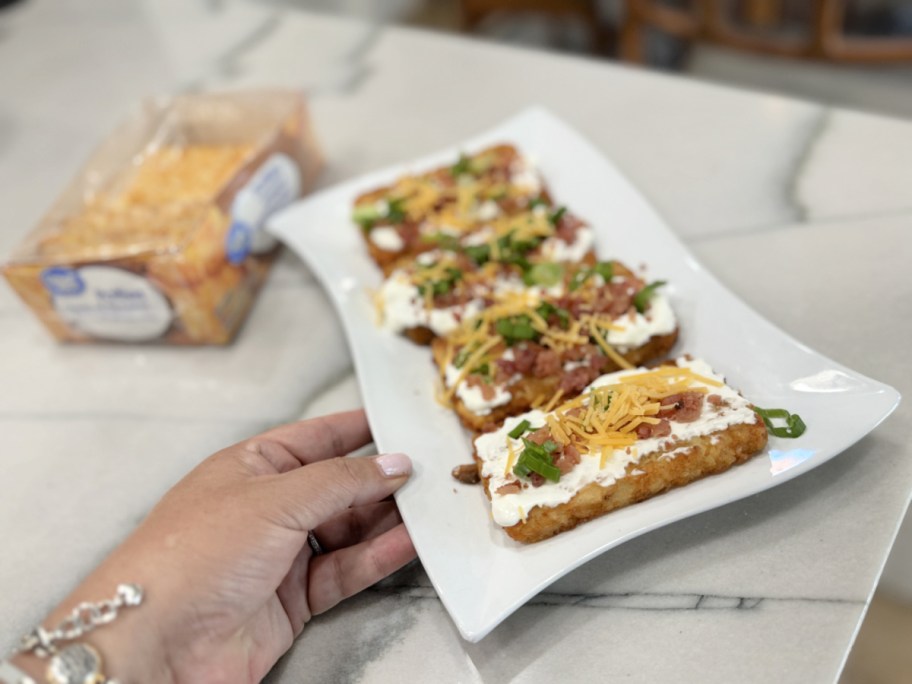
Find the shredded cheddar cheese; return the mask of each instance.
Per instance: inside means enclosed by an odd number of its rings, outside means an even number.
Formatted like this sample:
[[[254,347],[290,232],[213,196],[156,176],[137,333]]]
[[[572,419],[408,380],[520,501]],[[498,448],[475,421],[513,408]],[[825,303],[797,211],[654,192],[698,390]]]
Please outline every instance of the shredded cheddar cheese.
[[[630,363],[612,347],[609,345],[597,327],[590,328],[590,333],[597,343],[609,358],[622,369],[631,369],[635,367]]]
[[[600,459],[600,468],[604,468],[614,449],[630,449],[637,441],[636,429],[644,424],[655,425],[662,421],[656,416],[662,410],[661,399],[674,393],[706,391],[705,384],[717,385],[718,381],[694,373],[687,368],[663,367],[657,369],[625,376],[610,385],[599,386],[552,409],[549,405],[542,408],[547,414],[545,421],[553,439],[562,445],[573,444],[583,453],[596,453]]]
[[[557,391],[543,408],[544,412],[550,412],[564,394],[564,390],[558,389]]]
[[[505,468],[504,472],[504,476],[507,477],[512,470],[515,460],[516,455],[513,446],[513,440],[508,437],[507,436],[506,440],[508,451],[508,459]]]

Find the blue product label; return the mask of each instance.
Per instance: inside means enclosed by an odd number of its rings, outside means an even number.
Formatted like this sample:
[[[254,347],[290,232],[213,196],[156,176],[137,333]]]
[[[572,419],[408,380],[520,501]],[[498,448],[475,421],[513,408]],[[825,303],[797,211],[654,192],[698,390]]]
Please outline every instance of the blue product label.
[[[252,243],[253,229],[247,224],[241,221],[235,220],[230,227],[226,239],[226,253],[229,262],[233,264],[240,264],[250,254]]]
[[[42,272],[41,277],[42,282],[46,289],[54,296],[73,296],[81,294],[85,289],[85,284],[77,271],[68,267],[57,266],[47,268]]]
[[[236,229],[233,224],[227,238],[227,252],[232,263],[238,263],[243,257],[236,260],[230,256],[234,253],[240,254],[241,231],[248,233],[242,237],[246,238],[244,257],[249,253],[262,254],[271,250],[276,244],[275,239],[263,229],[264,222],[271,214],[287,205],[300,194],[301,188],[300,172],[295,162],[289,156],[277,152],[264,161],[233,199],[230,211],[232,222],[239,225]]]

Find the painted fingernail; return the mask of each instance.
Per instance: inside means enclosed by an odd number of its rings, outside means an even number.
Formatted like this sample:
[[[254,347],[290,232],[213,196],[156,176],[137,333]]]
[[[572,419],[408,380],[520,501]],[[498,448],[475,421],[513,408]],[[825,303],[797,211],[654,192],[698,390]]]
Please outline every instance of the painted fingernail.
[[[400,453],[380,455],[375,459],[381,470],[386,477],[398,477],[410,474],[412,470],[412,464],[410,458],[404,454]]]

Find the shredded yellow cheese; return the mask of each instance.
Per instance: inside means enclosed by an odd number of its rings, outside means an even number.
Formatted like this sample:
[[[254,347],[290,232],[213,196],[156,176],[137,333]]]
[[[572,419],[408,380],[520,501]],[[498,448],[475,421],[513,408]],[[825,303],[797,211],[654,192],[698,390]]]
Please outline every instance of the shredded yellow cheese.
[[[609,345],[596,326],[590,329],[590,333],[597,343],[609,358],[622,369],[632,369],[635,367]]]
[[[564,394],[564,390],[558,389],[557,391],[548,402],[543,409],[546,412],[550,412]]]
[[[613,450],[634,448],[637,441],[636,431],[640,425],[658,425],[662,420],[656,415],[662,410],[661,399],[670,393],[706,391],[705,384],[718,384],[716,380],[693,373],[687,368],[662,368],[623,376],[613,383],[592,388],[584,394],[569,400],[550,411],[545,406],[545,421],[553,439],[562,445],[573,444],[583,453],[598,454],[601,468],[605,468]]]
[[[513,440],[507,435],[506,440],[508,451],[508,458],[504,472],[504,476],[507,477],[512,470],[515,460],[515,452],[512,444]]]
[[[480,346],[471,354],[463,365],[458,376],[450,387],[446,389],[444,396],[449,399],[451,399],[458,386],[464,379],[486,352],[501,341],[496,338],[492,338]]]
[[[381,326],[385,319],[385,306],[381,291],[378,289],[374,289],[368,288],[367,291],[373,305],[376,325]]]

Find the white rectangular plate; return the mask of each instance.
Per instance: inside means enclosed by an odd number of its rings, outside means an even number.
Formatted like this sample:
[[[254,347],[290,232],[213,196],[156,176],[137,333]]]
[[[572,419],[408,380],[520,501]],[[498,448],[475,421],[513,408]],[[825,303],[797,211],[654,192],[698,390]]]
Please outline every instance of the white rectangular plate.
[[[414,477],[397,495],[398,506],[426,571],[463,637],[478,642],[528,599],[560,577],[599,554],[649,530],[773,487],[824,463],[874,429],[898,405],[899,392],[829,360],[789,337],[743,304],[702,267],[626,179],[592,145],[548,111],[530,108],[485,134],[425,158],[362,176],[306,198],[273,218],[269,229],[307,262],[333,300],[346,329],[376,445],[381,452],[405,451],[415,461]],[[392,182],[398,176],[453,162],[460,151],[473,151],[502,141],[514,144],[538,165],[553,196],[595,226],[599,257],[648,264],[650,278],[668,279],[667,292],[679,315],[682,334],[676,350],[704,358],[757,406],[784,407],[801,415],[809,428],[797,441],[771,438],[767,451],[744,465],[605,516],[552,539],[526,547],[513,541],[492,522],[482,488],[459,485],[450,475],[451,467],[471,461],[471,443],[454,414],[434,402],[436,376],[428,349],[376,329],[369,291],[381,283],[381,273],[369,258],[357,228],[349,218],[356,195]]]

